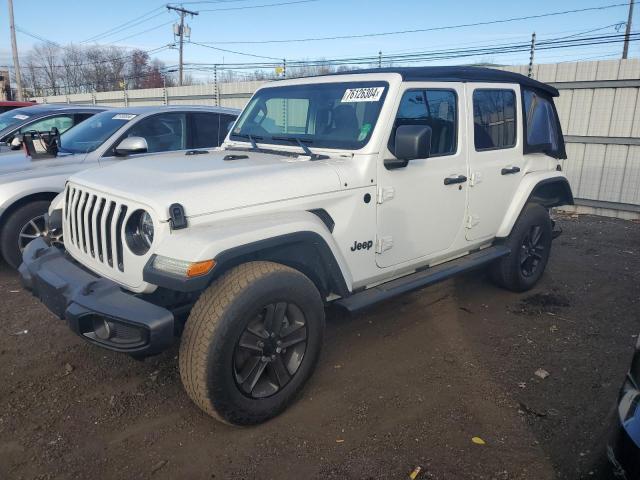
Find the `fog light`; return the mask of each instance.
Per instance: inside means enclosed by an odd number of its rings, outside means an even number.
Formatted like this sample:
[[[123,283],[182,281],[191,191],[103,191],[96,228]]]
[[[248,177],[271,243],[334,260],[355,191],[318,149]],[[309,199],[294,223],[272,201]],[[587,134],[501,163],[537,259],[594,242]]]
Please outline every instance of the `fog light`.
[[[93,329],[96,337],[102,340],[108,340],[111,336],[111,327],[108,321],[103,318],[99,317],[93,317]]]

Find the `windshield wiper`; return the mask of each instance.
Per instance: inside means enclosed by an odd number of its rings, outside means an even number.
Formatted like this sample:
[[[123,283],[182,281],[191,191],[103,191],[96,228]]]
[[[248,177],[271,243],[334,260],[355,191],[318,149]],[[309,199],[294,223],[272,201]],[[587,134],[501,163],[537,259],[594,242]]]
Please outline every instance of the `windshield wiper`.
[[[262,140],[263,138],[264,137],[249,135],[251,134],[234,134],[232,135],[237,137],[244,138],[245,138],[249,140],[254,150],[259,150],[259,148],[257,145],[256,140]]]
[[[304,142],[309,143],[313,142],[310,140],[303,140],[297,137],[274,136],[270,138],[273,140],[280,141],[286,141],[298,144],[305,154],[311,158],[311,160],[315,160],[328,157],[323,156],[313,153],[310,149]]]

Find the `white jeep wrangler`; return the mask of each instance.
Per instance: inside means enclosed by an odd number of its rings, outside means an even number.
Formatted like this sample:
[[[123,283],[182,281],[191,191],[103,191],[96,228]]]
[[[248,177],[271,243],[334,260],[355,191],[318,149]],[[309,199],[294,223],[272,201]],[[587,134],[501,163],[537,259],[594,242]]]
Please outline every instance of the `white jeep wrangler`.
[[[432,67],[369,70],[274,82],[256,91],[220,149],[160,155],[75,174],[50,209],[50,229],[63,228],[66,253],[38,238],[25,249],[20,270],[24,284],[81,337],[98,346],[139,356],[159,353],[181,336],[179,363],[182,380],[191,399],[208,414],[233,424],[254,424],[283,412],[311,375],[320,353],[324,326],[324,306],[331,302],[353,311],[485,265],[497,284],[514,291],[528,290],[540,279],[548,260],[554,232],[548,209],[574,201],[558,160],[565,157],[564,143],[553,99],[558,90],[526,77],[497,70],[467,67]]]

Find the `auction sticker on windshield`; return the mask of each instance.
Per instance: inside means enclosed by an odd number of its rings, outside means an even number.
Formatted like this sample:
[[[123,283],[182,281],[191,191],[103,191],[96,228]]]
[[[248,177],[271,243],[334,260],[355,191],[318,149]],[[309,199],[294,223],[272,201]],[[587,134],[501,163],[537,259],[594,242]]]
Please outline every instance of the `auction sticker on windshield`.
[[[124,114],[120,113],[122,114],[117,114],[112,117],[112,119],[117,120],[130,120],[136,117],[136,114]]]
[[[18,114],[16,115],[14,115],[13,118],[15,118],[19,120],[25,120],[29,118],[29,116],[28,115]]]
[[[379,101],[384,91],[384,87],[370,87],[368,88],[359,88],[347,89],[344,94],[341,101],[342,103],[355,102],[375,102]]]

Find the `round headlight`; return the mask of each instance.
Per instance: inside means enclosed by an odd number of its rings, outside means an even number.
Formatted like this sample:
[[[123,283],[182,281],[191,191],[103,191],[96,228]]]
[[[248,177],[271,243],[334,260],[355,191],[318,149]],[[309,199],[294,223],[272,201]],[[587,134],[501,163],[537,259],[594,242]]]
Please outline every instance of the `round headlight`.
[[[144,211],[140,219],[139,230],[142,237],[146,243],[149,248],[153,242],[154,232],[154,227],[152,219],[148,212]]]
[[[129,248],[135,255],[143,255],[148,252],[153,242],[154,234],[154,226],[152,218],[150,214],[143,210],[136,210],[129,218],[126,223],[125,232],[126,241]]]

